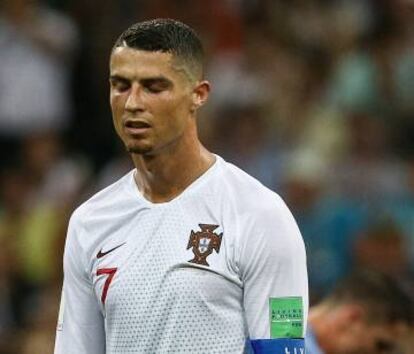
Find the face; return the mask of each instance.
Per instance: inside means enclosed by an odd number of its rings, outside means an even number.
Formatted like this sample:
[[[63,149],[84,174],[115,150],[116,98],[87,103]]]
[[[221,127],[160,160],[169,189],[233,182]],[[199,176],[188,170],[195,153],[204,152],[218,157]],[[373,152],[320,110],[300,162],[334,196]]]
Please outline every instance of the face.
[[[130,153],[145,155],[155,155],[180,142],[195,124],[194,115],[195,109],[204,102],[207,97],[207,90],[203,96],[203,87],[206,87],[206,83],[192,82],[170,53],[142,51],[126,47],[120,47],[115,49],[111,56],[110,65],[110,100],[114,125],[117,133]]]

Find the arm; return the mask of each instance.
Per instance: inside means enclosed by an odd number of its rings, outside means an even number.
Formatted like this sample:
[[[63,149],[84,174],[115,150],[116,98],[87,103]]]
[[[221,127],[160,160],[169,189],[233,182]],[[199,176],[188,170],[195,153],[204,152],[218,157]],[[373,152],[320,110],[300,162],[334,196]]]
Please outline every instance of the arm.
[[[246,234],[242,237],[240,253],[240,268],[244,286],[244,305],[250,340],[255,353],[304,353],[304,343],[303,338],[305,333],[308,307],[308,288],[305,247],[300,232],[292,215],[284,203],[279,197],[275,197],[273,204],[262,206],[249,217],[245,225]]]
[[[85,255],[79,243],[78,239],[81,229],[77,223],[76,218],[72,216],[69,226],[65,249],[64,260],[64,279],[55,346],[55,354],[105,354],[105,341],[104,320],[99,308],[98,301],[94,293],[92,284],[87,271],[87,263]]]

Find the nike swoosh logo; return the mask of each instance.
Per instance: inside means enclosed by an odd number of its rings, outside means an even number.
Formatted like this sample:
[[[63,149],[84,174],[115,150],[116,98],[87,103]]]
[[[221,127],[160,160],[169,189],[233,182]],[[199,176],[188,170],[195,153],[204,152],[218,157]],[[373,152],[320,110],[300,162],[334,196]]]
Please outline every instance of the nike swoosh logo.
[[[117,249],[125,244],[125,242],[121,244],[116,246],[113,248],[107,251],[103,252],[102,253],[102,249],[98,252],[96,256],[97,258],[101,258],[105,256],[113,251]]]

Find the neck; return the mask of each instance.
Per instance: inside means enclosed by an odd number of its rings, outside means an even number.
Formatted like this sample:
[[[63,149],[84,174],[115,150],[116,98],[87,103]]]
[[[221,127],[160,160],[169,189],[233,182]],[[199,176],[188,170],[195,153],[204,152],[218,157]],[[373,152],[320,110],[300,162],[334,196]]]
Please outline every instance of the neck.
[[[145,198],[154,203],[168,202],[179,195],[193,182],[211,167],[215,160],[214,155],[204,148],[198,139],[196,129],[189,134],[184,134],[180,139],[158,153],[150,155],[141,155],[133,154],[132,157],[136,169],[135,180],[139,189]]]

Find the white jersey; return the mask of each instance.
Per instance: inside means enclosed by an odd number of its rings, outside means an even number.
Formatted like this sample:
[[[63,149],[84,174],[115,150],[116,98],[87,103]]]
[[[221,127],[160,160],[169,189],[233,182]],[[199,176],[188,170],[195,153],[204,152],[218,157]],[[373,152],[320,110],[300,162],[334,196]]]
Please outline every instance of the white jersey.
[[[214,165],[176,198],[166,203],[151,203],[141,195],[134,180],[134,171],[95,195],[76,210],[70,220],[64,258],[64,281],[54,354],[187,353],[242,353],[247,351],[246,339],[275,338],[290,326],[292,313],[296,328],[294,337],[303,337],[308,310],[308,293],[305,249],[302,238],[292,215],[279,196],[233,165],[218,157]]]

